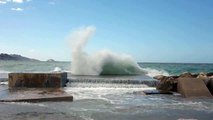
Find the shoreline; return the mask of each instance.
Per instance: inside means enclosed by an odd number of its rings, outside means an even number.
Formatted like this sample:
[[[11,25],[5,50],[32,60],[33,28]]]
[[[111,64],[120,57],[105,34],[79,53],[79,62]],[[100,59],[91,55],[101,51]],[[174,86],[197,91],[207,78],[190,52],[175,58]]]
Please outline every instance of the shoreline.
[[[76,83],[79,85],[72,87],[73,86],[63,88],[67,93],[73,95],[73,102],[47,102],[31,103],[27,102],[7,103],[0,103],[0,118],[6,118],[9,120],[18,119],[16,120],[29,119],[49,119],[53,120],[62,119],[67,120],[71,119],[76,120],[85,120],[90,119],[97,120],[101,119],[106,120],[114,120],[112,119],[122,120],[135,119],[133,120],[147,119],[151,119],[168,120],[175,119],[173,120],[190,119],[194,120],[207,119],[211,119],[213,116],[213,108],[212,104],[213,100],[208,98],[204,99],[197,98],[195,99],[186,99],[182,97],[178,94],[170,95],[161,94],[153,95],[146,95],[142,92],[143,88],[139,87],[135,87],[129,88],[128,86],[124,88],[115,88],[117,87],[110,88],[99,86],[96,88],[93,86],[78,86],[82,83]]]

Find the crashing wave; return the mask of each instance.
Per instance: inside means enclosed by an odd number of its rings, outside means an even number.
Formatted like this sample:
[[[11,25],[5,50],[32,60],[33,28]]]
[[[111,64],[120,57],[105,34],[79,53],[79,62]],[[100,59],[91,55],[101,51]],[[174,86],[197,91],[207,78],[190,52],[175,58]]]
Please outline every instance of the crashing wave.
[[[112,75],[121,74],[125,75],[138,74],[145,74],[145,73],[139,66],[131,56],[124,54],[120,54],[114,53],[108,50],[103,50],[93,54],[89,54],[83,50],[89,40],[89,39],[95,31],[95,27],[91,26],[87,27],[86,27],[79,29],[79,30],[72,33],[70,37],[72,48],[72,64],[71,68],[72,74],[79,75]]]

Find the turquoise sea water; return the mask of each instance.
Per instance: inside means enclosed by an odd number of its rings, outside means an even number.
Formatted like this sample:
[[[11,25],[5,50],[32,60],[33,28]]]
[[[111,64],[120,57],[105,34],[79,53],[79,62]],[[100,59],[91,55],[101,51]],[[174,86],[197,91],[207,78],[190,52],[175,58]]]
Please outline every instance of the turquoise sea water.
[[[197,63],[138,63],[142,70],[146,71],[148,76],[152,76],[161,74],[164,75],[177,75],[182,73],[185,72],[199,73],[200,72],[213,72],[213,64]],[[61,69],[61,71],[71,71],[71,62],[36,62],[16,61],[0,61],[0,73],[17,72],[50,72],[55,70],[53,69]]]
[[[169,74],[170,75],[178,75],[184,72],[198,73],[203,72],[213,72],[213,64],[209,63],[139,63],[139,65],[143,68],[149,68],[153,70],[162,71],[162,73],[165,72]]]

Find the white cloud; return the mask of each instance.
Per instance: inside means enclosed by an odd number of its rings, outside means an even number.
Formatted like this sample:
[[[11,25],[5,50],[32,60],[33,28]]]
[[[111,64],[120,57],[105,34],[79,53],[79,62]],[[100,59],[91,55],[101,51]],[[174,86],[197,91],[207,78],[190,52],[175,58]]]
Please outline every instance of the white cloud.
[[[5,3],[12,1],[10,0],[0,0],[0,4],[7,4]]]
[[[21,0],[11,0],[15,3],[23,3],[25,1]]]
[[[33,0],[0,0],[0,4],[5,4],[9,2],[18,3],[31,2]]]
[[[11,8],[11,10],[20,12],[24,10],[23,8]]]
[[[0,4],[6,4],[8,2],[4,1],[0,1]]]

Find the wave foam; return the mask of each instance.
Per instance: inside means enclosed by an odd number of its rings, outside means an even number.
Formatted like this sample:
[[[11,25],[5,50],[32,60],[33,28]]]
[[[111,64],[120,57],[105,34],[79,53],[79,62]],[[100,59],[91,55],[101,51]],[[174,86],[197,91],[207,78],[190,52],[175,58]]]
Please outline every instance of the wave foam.
[[[167,71],[163,70],[158,70],[150,68],[143,68],[143,70],[147,72],[146,76],[147,75],[151,77],[153,77],[159,75],[169,76],[169,73]]]
[[[0,73],[11,73],[9,71],[1,70],[0,69]]]

